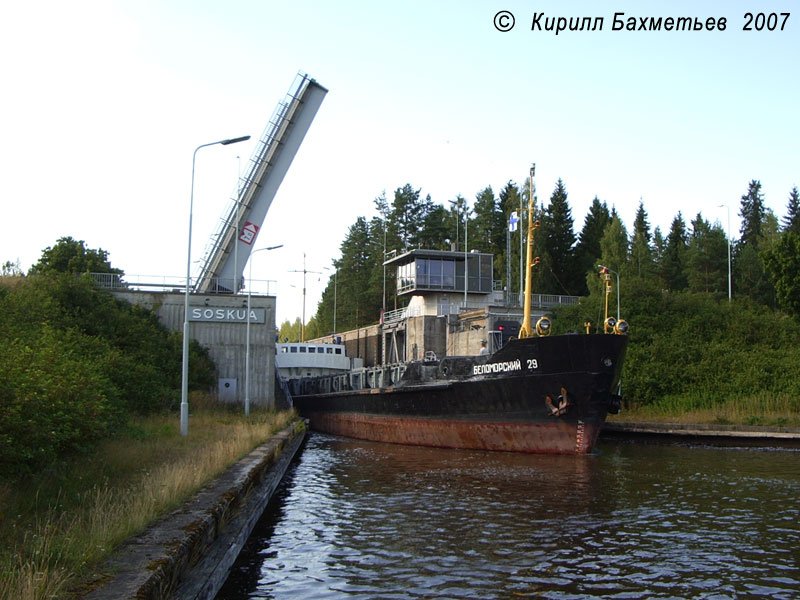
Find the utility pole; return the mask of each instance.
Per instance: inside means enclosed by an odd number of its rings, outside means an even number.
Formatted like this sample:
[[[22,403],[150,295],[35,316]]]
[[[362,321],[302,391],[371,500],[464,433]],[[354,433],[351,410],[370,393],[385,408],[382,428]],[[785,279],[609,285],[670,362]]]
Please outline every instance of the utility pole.
[[[303,305],[302,310],[301,333],[301,342],[305,342],[305,316],[306,294],[306,277],[307,273],[314,273],[321,274],[321,271],[311,271],[306,269],[306,255],[307,254],[303,253],[303,270],[294,270],[288,271],[297,273],[302,272],[303,274]]]

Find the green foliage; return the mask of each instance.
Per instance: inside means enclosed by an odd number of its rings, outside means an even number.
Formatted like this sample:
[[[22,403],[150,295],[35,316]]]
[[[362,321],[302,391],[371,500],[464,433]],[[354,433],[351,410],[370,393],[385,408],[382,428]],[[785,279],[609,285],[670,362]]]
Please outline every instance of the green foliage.
[[[35,274],[56,272],[61,273],[99,273],[124,274],[121,270],[111,267],[107,252],[101,249],[87,249],[83,240],[78,241],[69,236],[60,238],[54,246],[45,249],[39,261],[29,269],[29,274]]]
[[[0,272],[0,276],[7,277],[13,277],[23,275],[23,273],[18,260],[13,262],[11,261],[6,261],[2,266]]]
[[[688,285],[686,270],[688,246],[688,237],[684,220],[679,211],[671,225],[670,232],[667,237],[663,256],[661,260],[661,275],[668,289],[672,291],[678,291],[686,289]]]
[[[572,215],[567,199],[568,195],[562,180],[559,179],[551,196],[549,206],[542,213],[540,230],[537,234],[537,246],[541,248],[542,269],[541,287],[537,290],[542,293],[577,295],[583,288],[583,275],[573,250],[576,240]]]
[[[781,232],[776,217],[764,204],[760,182],[753,180],[742,200],[743,240],[737,243],[733,263],[733,304],[727,303],[729,239],[720,225],[710,223],[698,213],[688,229],[681,212],[676,215],[666,237],[657,226],[651,236],[645,205],[640,201],[630,236],[617,212],[595,197],[576,244],[565,185],[559,179],[546,211],[534,204],[534,217],[542,222],[534,237],[534,253],[543,260],[535,271],[534,292],[588,295],[576,306],[559,311],[555,329],[584,331],[584,322],[603,323],[604,292],[596,266],[603,263],[621,276],[623,317],[631,321],[632,333],[624,377],[625,395],[631,403],[682,406],[687,399],[698,405],[778,395],[800,393],[794,373],[800,371],[798,323],[772,310],[778,306],[792,315],[800,315],[800,249],[796,238],[787,235],[798,222],[797,191],[792,192]],[[383,249],[448,248],[451,242],[464,239],[464,215],[470,208],[461,195],[437,210],[428,197],[423,200],[411,185],[396,189],[392,203],[383,195],[375,200],[381,218],[357,220],[342,245],[342,258],[334,262],[338,269],[337,324],[339,331],[377,322],[382,301]],[[523,213],[519,231],[511,234],[506,247],[506,226],[510,213],[528,205],[529,181],[519,185],[509,181],[496,199],[490,187],[479,190],[469,222],[469,246],[495,255],[495,279],[506,279],[512,293],[520,289],[519,265],[520,243],[527,219]],[[320,304],[314,324],[324,336],[333,331],[333,276]],[[386,280],[388,310],[397,309],[394,272],[390,267]],[[616,276],[612,276],[611,314],[616,314]],[[570,284],[569,267],[572,263],[581,282]],[[511,255],[510,275],[506,274],[506,255]]]
[[[294,323],[286,320],[281,324],[279,331],[279,340],[281,343],[290,342],[300,342],[302,322],[298,316]]]
[[[789,394],[800,396],[800,380],[795,376],[800,370],[800,323],[741,298],[731,303],[716,299],[710,293],[664,292],[651,280],[630,277],[625,282],[622,292],[623,317],[632,325],[623,374],[623,394],[627,405],[647,405],[689,396],[695,399],[697,409],[749,396]],[[554,320],[554,332],[583,329],[582,324],[588,320],[599,324],[597,307],[603,305],[599,290],[576,306],[557,310]]]
[[[796,185],[791,190],[787,206],[786,216],[783,219],[783,231],[791,231],[796,234],[800,234],[800,194]]]
[[[718,225],[712,226],[699,215],[692,222],[692,232],[689,240],[686,269],[688,286],[691,291],[710,293],[718,297],[727,296],[727,257],[728,251],[726,238],[723,229]]]
[[[109,293],[96,287],[91,276],[45,269],[39,273],[23,277],[0,278],[0,328],[4,341],[0,348],[0,476],[38,469],[60,454],[84,450],[122,424],[129,414],[158,411],[177,406],[181,374],[182,343],[180,334],[169,334],[149,311],[116,299]],[[190,346],[190,387],[205,389],[214,383],[214,366],[205,350],[193,342]]]
[[[587,214],[575,248],[575,253],[579,271],[584,277],[584,283],[577,293],[579,295],[586,295],[589,291],[585,281],[587,274],[596,272],[595,266],[600,259],[601,255],[600,241],[606,228],[612,220],[606,202],[601,202],[596,195]]]
[[[85,336],[73,329],[58,330],[46,324],[28,339],[13,338],[0,346],[0,475],[46,464],[64,451],[84,450],[120,423],[122,415],[119,393],[109,378],[109,361],[113,361],[115,352],[102,340]]]
[[[795,316],[800,317],[800,234],[788,228],[781,235],[777,244],[764,252],[763,257],[767,272],[774,286],[779,304],[783,310]]]
[[[745,246],[749,245],[757,249],[760,241],[762,230],[762,224],[765,210],[763,196],[761,192],[761,182],[757,180],[753,180],[749,183],[747,193],[742,195],[740,213],[742,220],[740,231],[741,236],[740,243]]]

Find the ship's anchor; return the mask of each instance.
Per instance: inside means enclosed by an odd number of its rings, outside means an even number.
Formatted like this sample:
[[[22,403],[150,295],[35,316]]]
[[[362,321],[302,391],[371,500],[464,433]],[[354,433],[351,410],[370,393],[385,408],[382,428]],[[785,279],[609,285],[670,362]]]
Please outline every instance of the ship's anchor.
[[[546,404],[551,412],[551,416],[561,416],[565,414],[571,406],[571,404],[568,399],[567,391],[563,386],[561,389],[561,393],[557,398],[557,405],[555,404],[550,396],[546,396]]]

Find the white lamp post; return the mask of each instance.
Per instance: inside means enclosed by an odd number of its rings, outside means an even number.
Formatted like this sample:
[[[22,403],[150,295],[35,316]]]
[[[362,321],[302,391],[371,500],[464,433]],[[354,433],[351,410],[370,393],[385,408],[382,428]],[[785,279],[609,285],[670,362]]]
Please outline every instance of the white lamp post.
[[[181,436],[188,436],[188,378],[189,356],[189,303],[191,264],[191,251],[193,204],[194,178],[197,151],[201,148],[214,145],[228,145],[248,140],[251,136],[244,136],[236,138],[227,139],[201,145],[196,148],[193,155],[188,234],[187,269],[185,291],[182,364],[182,379],[180,420]]]
[[[245,381],[245,416],[249,416],[250,412],[250,345],[251,301],[252,273],[253,255],[258,252],[272,250],[283,247],[283,244],[274,246],[262,248],[252,251],[249,260],[249,269],[247,287],[248,291],[247,300],[246,342],[246,358]]]

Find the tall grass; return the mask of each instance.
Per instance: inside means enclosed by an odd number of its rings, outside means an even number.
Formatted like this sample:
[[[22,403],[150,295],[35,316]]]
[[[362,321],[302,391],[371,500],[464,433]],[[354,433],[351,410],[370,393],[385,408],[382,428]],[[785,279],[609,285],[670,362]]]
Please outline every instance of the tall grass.
[[[726,400],[719,400],[708,394],[684,394],[667,396],[653,403],[644,405],[634,405],[626,408],[610,420],[625,421],[642,421],[684,423],[800,427],[800,397],[789,394],[775,394],[767,392],[758,393]]]
[[[104,575],[96,571],[102,559],[123,541],[140,531],[159,516],[177,507],[201,487],[255,447],[296,418],[293,412],[251,414],[250,420],[220,409],[193,409],[188,437],[180,437],[176,416],[148,417],[134,422],[124,436],[107,442],[90,455],[70,460],[35,478],[0,489],[0,600],[26,600],[74,597]]]

